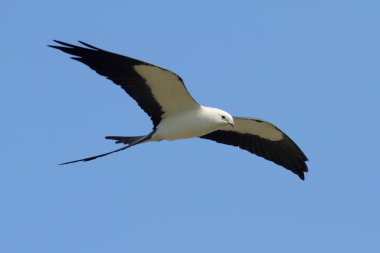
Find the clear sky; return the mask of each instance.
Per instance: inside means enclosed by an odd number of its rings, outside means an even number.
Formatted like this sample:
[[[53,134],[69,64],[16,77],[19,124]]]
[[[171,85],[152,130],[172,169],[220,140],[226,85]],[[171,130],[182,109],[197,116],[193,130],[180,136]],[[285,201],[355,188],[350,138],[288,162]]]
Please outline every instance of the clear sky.
[[[0,2],[1,51],[0,68],[0,130],[0,252],[14,253],[153,252],[163,253],[186,252],[237,252],[241,253],[262,252],[380,252],[380,168],[379,164],[380,122],[380,2],[367,0],[273,1],[31,1],[9,0]],[[182,77],[195,99],[202,104],[223,109],[234,115],[257,117],[273,122],[295,140],[311,160],[305,182],[281,167],[236,148],[200,139],[145,144],[92,162],[61,166],[56,164],[112,150],[120,146],[104,139],[106,135],[139,135],[148,133],[152,126],[150,120],[131,98],[118,87],[80,63],[70,60],[68,55],[47,47],[55,39],[73,43],[81,40],[102,48],[147,61],[174,71]]]

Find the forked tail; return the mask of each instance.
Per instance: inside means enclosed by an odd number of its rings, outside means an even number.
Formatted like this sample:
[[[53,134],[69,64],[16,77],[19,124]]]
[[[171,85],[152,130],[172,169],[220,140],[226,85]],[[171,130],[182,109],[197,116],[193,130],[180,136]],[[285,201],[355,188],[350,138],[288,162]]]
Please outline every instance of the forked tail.
[[[78,162],[82,161],[86,162],[89,161],[118,152],[126,149],[146,141],[150,139],[154,132],[151,132],[151,133],[145,136],[128,137],[112,136],[107,136],[106,139],[116,140],[116,143],[120,143],[127,144],[127,146],[102,154],[90,157],[72,161],[67,162],[59,164],[60,165],[64,165]]]
[[[113,140],[117,141],[114,143],[118,144],[122,143],[123,144],[127,144],[129,145],[142,138],[146,136],[135,136],[131,137],[121,136],[106,136],[105,138],[109,140]]]

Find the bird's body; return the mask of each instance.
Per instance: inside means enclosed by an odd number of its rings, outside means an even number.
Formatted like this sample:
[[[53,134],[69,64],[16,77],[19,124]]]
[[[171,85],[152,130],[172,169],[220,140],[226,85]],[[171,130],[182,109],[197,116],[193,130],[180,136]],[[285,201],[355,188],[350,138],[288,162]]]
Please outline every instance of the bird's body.
[[[87,65],[101,75],[106,77],[124,89],[150,117],[153,123],[153,131],[147,135],[130,137],[120,136],[107,136],[106,139],[114,140],[118,143],[127,144],[126,146],[104,154],[68,162],[66,164],[82,161],[88,161],[114,153],[142,143],[153,141],[184,139],[198,137],[229,145],[236,146],[255,154],[282,166],[298,175],[303,180],[305,172],[309,171],[306,164],[307,158],[296,144],[285,134],[271,123],[257,119],[232,116],[228,113],[219,109],[200,105],[192,98],[179,76],[170,71],[154,65],[128,57],[112,53],[81,42],[85,47],[81,47],[58,41],[54,41],[62,45],[56,46],[50,46],[72,55],[72,59],[79,61]]]
[[[228,116],[229,115],[231,124],[233,124],[232,116],[221,110],[214,108],[199,106],[198,108],[179,112],[175,114],[170,117],[164,118],[162,120],[156,128],[156,130],[152,137],[152,141],[184,139],[202,136],[209,133],[219,129],[226,125],[225,121],[221,119],[221,114]],[[229,126],[232,128],[232,125]]]

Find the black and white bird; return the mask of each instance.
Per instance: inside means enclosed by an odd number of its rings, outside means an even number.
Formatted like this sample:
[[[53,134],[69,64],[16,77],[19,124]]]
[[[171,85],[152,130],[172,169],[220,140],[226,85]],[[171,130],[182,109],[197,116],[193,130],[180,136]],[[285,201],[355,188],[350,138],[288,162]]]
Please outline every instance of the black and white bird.
[[[166,69],[135,59],[103,50],[83,42],[79,41],[84,47],[53,40],[60,45],[48,45],[51,47],[73,55],[72,59],[82,62],[101,75],[106,77],[119,86],[133,98],[137,103],[149,116],[153,123],[153,130],[147,135],[130,137],[120,136],[107,136],[106,138],[126,145],[116,150],[99,155],[63,163],[68,164],[83,161],[88,161],[124,150],[135,145],[153,141],[172,140],[198,137],[241,148],[275,163],[291,171],[304,180],[304,172],[308,171],[307,163],[308,159],[298,146],[284,133],[271,123],[258,119],[232,116],[228,113],[219,109],[200,105],[191,96],[185,86],[181,77]]]

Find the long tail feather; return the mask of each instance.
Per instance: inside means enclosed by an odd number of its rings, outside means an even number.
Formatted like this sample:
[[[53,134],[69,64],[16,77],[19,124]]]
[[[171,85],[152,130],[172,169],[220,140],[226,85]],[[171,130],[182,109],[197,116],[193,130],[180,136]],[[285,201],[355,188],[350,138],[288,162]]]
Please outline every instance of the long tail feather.
[[[154,132],[151,133],[145,136],[141,136],[138,138],[134,138],[134,139],[133,143],[132,141],[128,143],[129,145],[123,147],[106,153],[94,156],[76,160],[63,163],[59,164],[59,165],[63,165],[70,164],[82,161],[86,162],[89,161],[102,157],[124,150],[138,144],[146,141],[150,139]]]
[[[126,146],[125,146],[116,150],[102,154],[90,157],[77,160],[67,162],[59,164],[60,165],[64,165],[78,162],[83,161],[85,162],[93,160],[101,157],[106,156],[110,154],[118,152],[126,149],[134,145],[128,145]]]
[[[129,144],[134,142],[139,139],[140,139],[145,136],[135,136],[131,137],[123,136],[106,136],[105,138],[109,140],[115,140],[115,143],[118,144],[122,143],[123,144]]]

